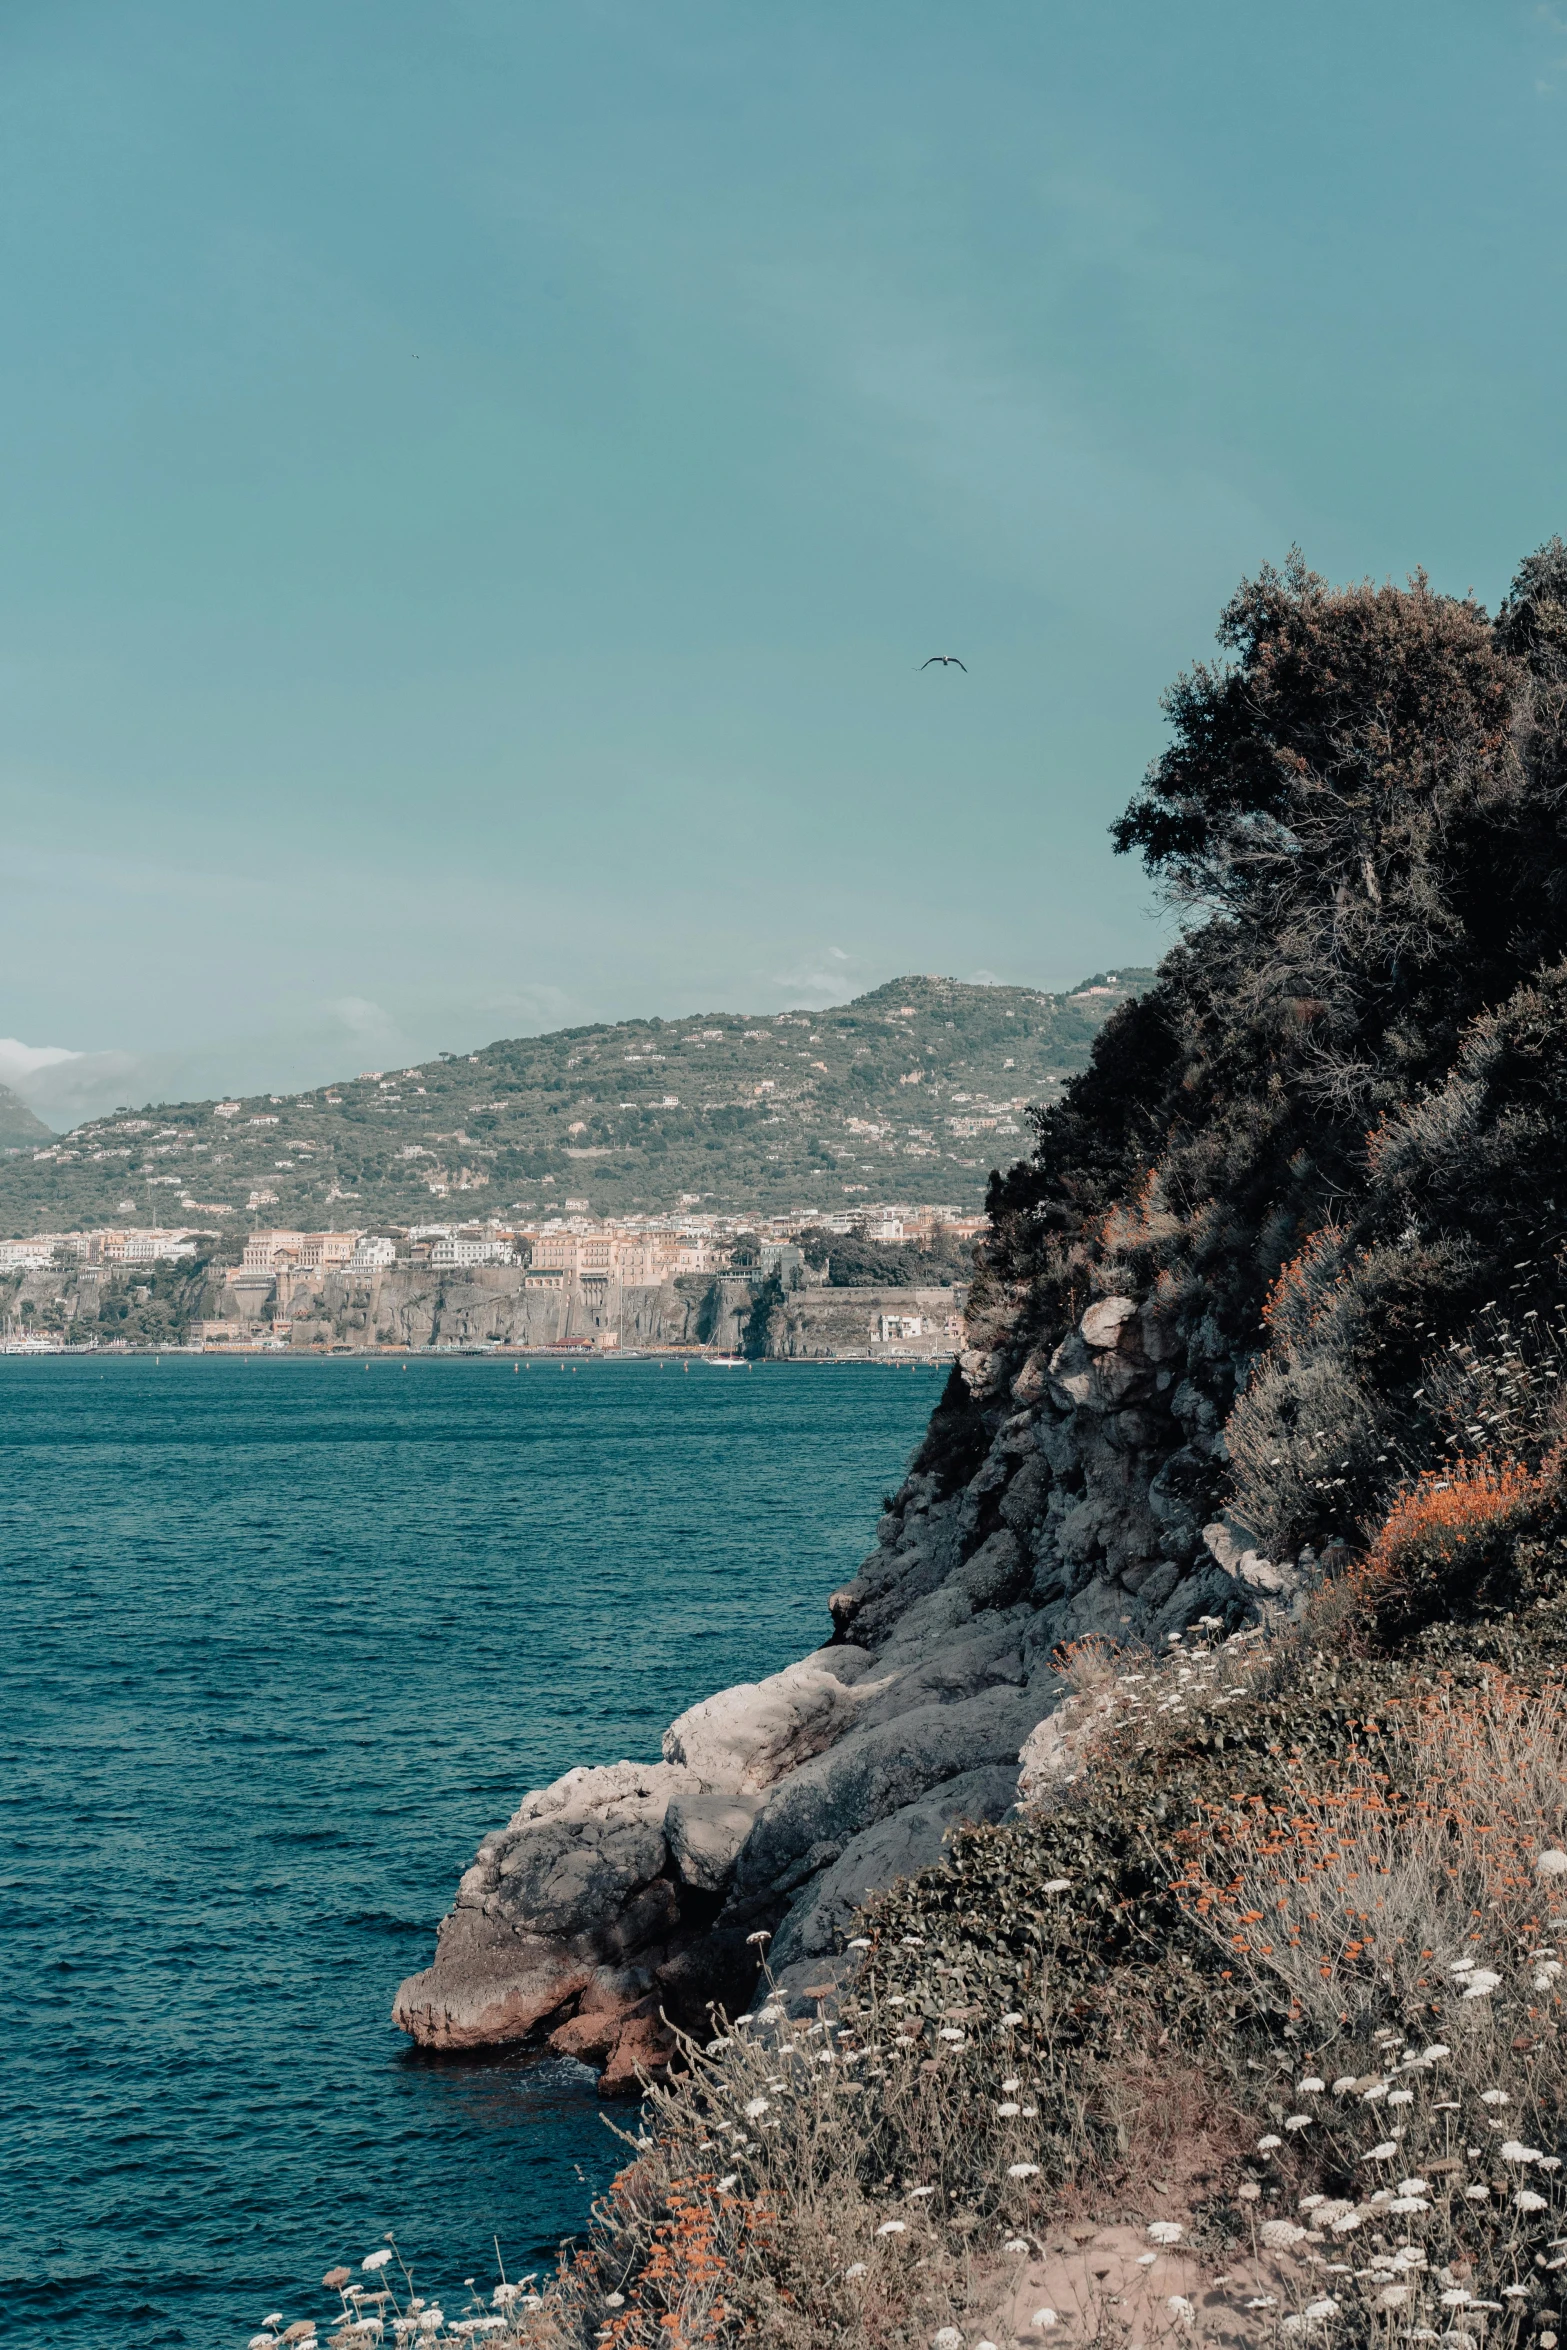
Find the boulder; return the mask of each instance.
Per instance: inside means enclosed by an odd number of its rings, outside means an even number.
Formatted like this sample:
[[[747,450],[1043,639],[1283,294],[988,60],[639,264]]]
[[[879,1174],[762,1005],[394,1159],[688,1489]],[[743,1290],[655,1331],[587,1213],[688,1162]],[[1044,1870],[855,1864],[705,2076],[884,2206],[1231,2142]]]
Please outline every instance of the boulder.
[[[664,1762],[681,1768],[705,1788],[752,1792],[765,1788],[836,1740],[856,1711],[855,1684],[874,1668],[874,1657],[866,1650],[847,1643],[821,1651],[759,1683],[738,1685],[690,1708],[663,1735]]]
[[[1080,1336],[1088,1347],[1095,1350],[1114,1349],[1122,1345],[1130,1326],[1135,1325],[1138,1312],[1136,1301],[1123,1295],[1099,1299],[1083,1314],[1078,1326]]]
[[[670,1861],[682,1885],[713,1894],[725,1886],[762,1803],[760,1795],[700,1793],[675,1797],[666,1813],[664,1830]]]

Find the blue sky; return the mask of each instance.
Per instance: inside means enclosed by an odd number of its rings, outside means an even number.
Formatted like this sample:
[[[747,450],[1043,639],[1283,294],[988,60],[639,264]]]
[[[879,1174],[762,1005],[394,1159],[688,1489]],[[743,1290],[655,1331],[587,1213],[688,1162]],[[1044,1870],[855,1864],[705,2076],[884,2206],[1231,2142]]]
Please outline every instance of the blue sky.
[[[0,1029],[23,1046],[0,1057],[52,1120],[142,1095],[296,1083],[585,1018],[835,1001],[906,969],[1051,985],[1157,954],[1162,932],[1141,873],[1110,856],[1105,831],[1161,740],[1158,693],[1196,655],[1239,575],[1297,542],[1330,575],[1430,573],[1494,603],[1518,558],[1564,519],[1566,14],[1512,1],[925,2],[275,0],[250,11],[182,0],[15,0],[0,18],[0,797]],[[918,672],[937,649],[970,665]]]

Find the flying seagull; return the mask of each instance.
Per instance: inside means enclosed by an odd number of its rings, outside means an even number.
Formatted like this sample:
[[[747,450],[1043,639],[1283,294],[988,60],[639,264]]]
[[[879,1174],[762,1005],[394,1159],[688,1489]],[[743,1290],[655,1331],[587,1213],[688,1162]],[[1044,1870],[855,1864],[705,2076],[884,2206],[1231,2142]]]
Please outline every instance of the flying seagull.
[[[938,663],[945,665],[956,665],[966,673],[966,665],[957,656],[949,655],[934,655],[920,665],[920,669]]]

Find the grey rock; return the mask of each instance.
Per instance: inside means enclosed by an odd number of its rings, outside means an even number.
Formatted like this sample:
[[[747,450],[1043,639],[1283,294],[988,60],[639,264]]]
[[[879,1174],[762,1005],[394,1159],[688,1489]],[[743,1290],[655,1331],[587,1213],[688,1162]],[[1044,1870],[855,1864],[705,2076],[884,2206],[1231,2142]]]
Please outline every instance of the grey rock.
[[[703,1793],[675,1797],[665,1816],[664,1829],[670,1860],[682,1884],[714,1894],[726,1886],[738,1855],[755,1821],[762,1799],[757,1795]]]
[[[1078,1326],[1079,1334],[1087,1346],[1096,1350],[1117,1348],[1122,1345],[1129,1326],[1134,1322],[1138,1312],[1136,1301],[1123,1295],[1099,1299],[1083,1314]]]
[[[775,1937],[769,1956],[774,1968],[837,1950],[851,1931],[854,1914],[873,1893],[941,1859],[946,1836],[957,1824],[998,1822],[1017,1799],[1018,1769],[1015,1762],[961,1773],[913,1804],[904,1806],[849,1839],[837,1860],[812,1881],[808,1892],[794,1905]]]
[[[966,1770],[1011,1762],[1038,1711],[1038,1702],[1025,1691],[1002,1687],[948,1704],[925,1702],[892,1720],[851,1732],[839,1745],[802,1767],[772,1792],[741,1854],[734,1874],[737,1893],[754,1893],[776,1883],[812,1844],[836,1840],[840,1843]]]
[[[663,1735],[665,1763],[681,1767],[704,1788],[748,1792],[766,1787],[839,1738],[856,1713],[855,1685],[875,1664],[868,1650],[845,1643],[822,1650],[762,1682],[736,1685],[686,1711]]]

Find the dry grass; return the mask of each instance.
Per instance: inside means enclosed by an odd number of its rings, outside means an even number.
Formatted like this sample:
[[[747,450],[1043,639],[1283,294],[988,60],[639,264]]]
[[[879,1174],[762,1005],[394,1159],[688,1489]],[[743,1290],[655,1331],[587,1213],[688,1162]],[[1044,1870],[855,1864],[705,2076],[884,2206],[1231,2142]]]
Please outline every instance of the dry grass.
[[[500,2284],[453,2314],[418,2297],[395,2261],[356,2278],[334,2271],[340,2309],[321,2349],[486,2338],[505,2350],[983,2350],[1042,2340],[1140,2350],[1186,2341],[1268,2350],[1296,2342],[1522,2350],[1522,2312],[1545,2350],[1567,2265],[1557,2148],[1567,2120],[1562,1994],[1567,1897],[1567,1839],[1567,1692],[1477,1664],[1444,1681],[1385,1659],[1353,1664],[1354,1731],[1316,1613],[1308,1625],[1221,1639],[1211,1623],[1157,1655],[1079,1643],[1056,1657],[1076,1724],[1039,1831],[973,1831],[935,1889],[875,1905],[865,1967],[836,2012],[794,2018],[774,1996],[701,2047],[684,2042],[685,2072],[649,2092],[628,2162],[553,2278]],[[1540,1491],[1539,1471],[1475,1462],[1411,1488],[1338,1598],[1356,1608],[1509,1525]],[[1126,1884],[1076,1820],[1101,1820],[1160,1890],[1163,1943],[1114,1941]],[[1165,1799],[1197,1754],[1208,1756],[1197,1810]],[[996,1930],[1007,1913],[1026,1930],[1021,1966]],[[257,2342],[316,2341],[304,2319]]]

